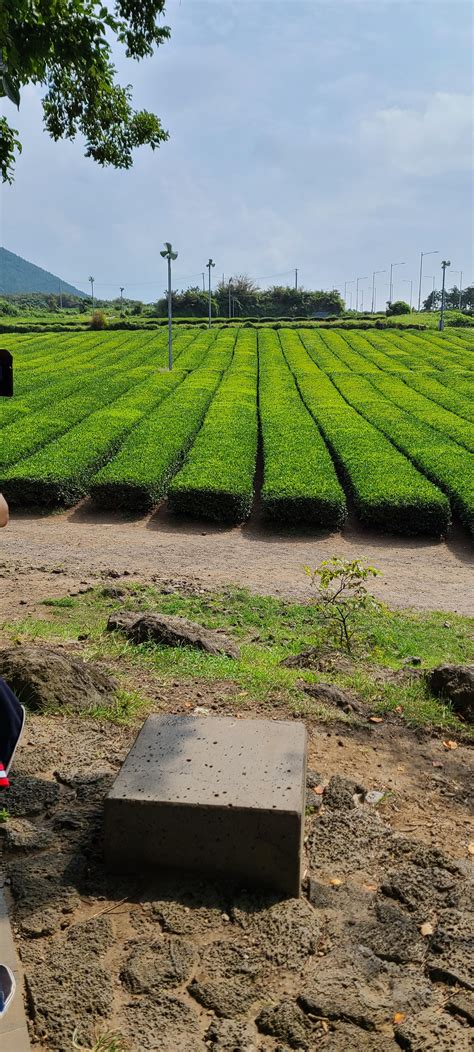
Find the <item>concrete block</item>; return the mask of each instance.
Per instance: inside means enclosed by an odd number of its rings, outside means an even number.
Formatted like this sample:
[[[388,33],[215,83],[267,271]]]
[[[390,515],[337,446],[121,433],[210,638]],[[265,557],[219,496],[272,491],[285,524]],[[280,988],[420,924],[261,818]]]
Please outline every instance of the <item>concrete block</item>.
[[[306,732],[304,724],[292,721],[254,720],[224,717],[151,716],[146,720],[105,801],[105,856],[108,867],[114,872],[131,873],[169,869],[237,880],[247,886],[258,884],[298,897],[300,889],[306,766]]]

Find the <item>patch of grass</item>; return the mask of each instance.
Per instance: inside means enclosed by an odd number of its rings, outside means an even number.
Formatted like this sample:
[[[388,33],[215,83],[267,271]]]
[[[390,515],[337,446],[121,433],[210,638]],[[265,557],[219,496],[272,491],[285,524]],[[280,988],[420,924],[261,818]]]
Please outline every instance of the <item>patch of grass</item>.
[[[0,823],[6,823],[9,819],[9,813],[7,809],[5,808],[0,808]]]
[[[101,1035],[94,1039],[93,1045],[83,1046],[78,1043],[78,1032],[76,1028],[74,1032],[72,1040],[72,1049],[75,1052],[128,1052],[130,1046],[124,1037],[117,1031],[106,1031]]]
[[[442,662],[466,662],[472,653],[472,620],[457,615],[438,612],[393,611],[384,606],[380,612],[364,611],[358,616],[356,629],[365,644],[356,652],[353,666],[340,671],[314,672],[284,667],[280,661],[311,646],[327,646],[327,630],[310,604],[290,602],[273,597],[254,595],[244,589],[226,589],[218,593],[204,591],[164,593],[154,586],[128,583],[122,601],[102,595],[102,588],[79,595],[69,602],[54,600],[55,621],[29,618],[2,626],[17,640],[30,639],[65,642],[87,659],[107,664],[119,685],[114,706],[90,711],[85,714],[126,724],[142,716],[155,704],[146,695],[146,683],[165,688],[174,683],[184,689],[192,683],[224,684],[226,700],[243,712],[259,706],[272,709],[280,716],[290,713],[322,720],[351,720],[339,710],[323,706],[301,689],[300,682],[330,682],[354,692],[367,704],[367,715],[396,713],[410,725],[429,726],[466,733],[467,728],[444,703],[430,694],[423,678],[395,683],[375,678],[378,668],[399,670],[407,657],[418,656],[426,669]],[[117,609],[151,611],[187,617],[208,627],[225,629],[239,642],[242,660],[210,655],[187,647],[172,648],[148,643],[135,646],[119,633],[104,632],[109,613]],[[78,636],[88,637],[81,645]]]

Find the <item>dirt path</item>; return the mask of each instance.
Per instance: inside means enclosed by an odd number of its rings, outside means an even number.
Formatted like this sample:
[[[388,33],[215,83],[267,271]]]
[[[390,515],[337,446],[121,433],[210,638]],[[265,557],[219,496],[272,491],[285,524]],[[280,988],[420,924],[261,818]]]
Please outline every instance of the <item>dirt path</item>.
[[[252,522],[241,528],[221,528],[202,523],[176,521],[164,509],[147,517],[132,518],[117,514],[92,512],[87,501],[73,510],[54,515],[14,514],[9,528],[1,534],[0,574],[5,582],[14,579],[16,588],[0,587],[0,617],[11,616],[12,605],[66,590],[69,580],[88,582],[95,577],[129,573],[137,579],[187,578],[213,588],[228,584],[241,585],[262,593],[281,594],[301,599],[309,593],[303,569],[333,555],[366,560],[380,569],[383,575],[374,585],[374,592],[392,606],[437,609],[467,614],[472,613],[472,544],[466,532],[455,532],[447,543],[415,538],[404,539],[361,531],[351,524],[341,533],[323,534],[272,532]],[[46,589],[45,574],[51,578]]]

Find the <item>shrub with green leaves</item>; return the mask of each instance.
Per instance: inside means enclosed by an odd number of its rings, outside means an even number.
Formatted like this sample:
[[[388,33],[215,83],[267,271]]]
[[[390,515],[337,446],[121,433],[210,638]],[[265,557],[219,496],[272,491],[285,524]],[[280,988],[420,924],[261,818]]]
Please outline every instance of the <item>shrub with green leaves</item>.
[[[472,454],[458,445],[448,437],[419,421],[389,401],[368,381],[361,377],[338,377],[335,381],[344,398],[391,440],[397,448],[410,458],[414,465],[441,488],[450,498],[452,506],[458,513],[465,526],[472,531],[474,527],[474,459]]]
[[[415,469],[411,464],[378,429],[367,422],[341,395],[330,379],[315,366],[302,346],[297,344],[297,334],[289,334],[289,340],[283,342],[286,358],[295,377],[303,399],[319,426],[350,490],[358,516],[363,524],[390,531],[408,534],[424,533],[438,535],[445,535],[450,523],[450,508],[445,496]],[[344,377],[340,374],[337,383],[342,382]]]
[[[94,476],[91,486],[91,496],[96,503],[102,506],[145,510],[150,508],[165,496],[170,480],[179,469],[201,425],[208,407],[221,379],[221,374],[203,369],[198,369],[187,377],[183,383],[140,423],[126,439],[118,455]]]
[[[170,374],[158,374],[139,383],[107,406],[93,413],[76,426],[32,456],[23,460],[4,475],[3,485],[9,501],[16,503],[48,506],[61,505],[68,506],[74,504],[87,493],[91,479],[101,466],[117,452],[124,438],[152,408],[159,404],[186,376],[176,370]]]
[[[237,339],[233,361],[224,377],[205,418],[201,429],[183,467],[171,483],[168,495],[172,511],[235,524],[243,521],[251,514],[258,434],[257,409],[257,345],[255,333],[241,330]]]
[[[280,340],[284,342],[294,334],[282,332],[280,338],[275,332],[259,331],[259,399],[264,461],[264,479],[261,494],[261,503],[264,516],[268,519],[295,525],[308,524],[322,528],[336,528],[344,522],[346,508],[344,495],[328,450],[318,429],[303,403],[282,353]]]

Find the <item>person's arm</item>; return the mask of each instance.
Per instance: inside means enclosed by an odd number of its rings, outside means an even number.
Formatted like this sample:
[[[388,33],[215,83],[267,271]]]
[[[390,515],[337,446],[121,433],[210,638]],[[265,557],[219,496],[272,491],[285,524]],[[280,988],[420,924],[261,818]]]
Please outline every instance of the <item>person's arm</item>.
[[[0,527],[3,527],[7,525],[9,518],[9,511],[8,506],[2,494],[0,492]]]

